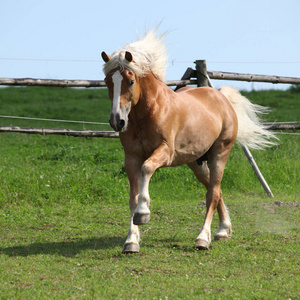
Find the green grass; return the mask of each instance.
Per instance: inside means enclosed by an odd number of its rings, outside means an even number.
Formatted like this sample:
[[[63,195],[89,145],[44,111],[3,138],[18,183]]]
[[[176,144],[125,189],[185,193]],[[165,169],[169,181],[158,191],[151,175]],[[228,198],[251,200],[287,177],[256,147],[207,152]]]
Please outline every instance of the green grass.
[[[228,161],[222,185],[224,199],[230,211],[233,225],[233,236],[229,241],[213,242],[210,251],[199,252],[195,250],[194,241],[199,232],[205,213],[205,189],[200,185],[187,167],[158,170],[151,179],[150,194],[152,198],[150,223],[142,227],[141,252],[136,255],[122,255],[121,250],[127,234],[129,219],[128,199],[129,186],[123,162],[124,155],[118,139],[75,138],[62,136],[44,136],[4,133],[0,137],[0,299],[218,299],[296,299],[299,295],[299,174],[300,166],[299,159],[300,141],[297,135],[280,135],[280,145],[264,151],[252,152],[275,197],[267,197],[240,147],[235,145]],[[103,122],[107,121],[110,106],[105,89],[6,88],[0,90],[0,114]],[[267,117],[267,121],[299,121],[300,93],[292,89],[287,91],[265,91],[244,93],[256,103],[270,106],[273,110]],[[45,122],[20,121],[1,119],[2,125],[55,127]],[[99,129],[99,126],[53,124],[57,127]],[[215,215],[212,226],[213,233],[217,230],[218,221]]]
[[[300,121],[300,110],[299,99],[300,89],[296,86],[292,87],[286,91],[280,90],[269,90],[259,91],[243,92],[243,94],[254,102],[261,105],[270,107],[271,110],[267,117],[266,117],[268,121],[273,122],[277,122]]]
[[[1,115],[40,118],[96,122],[103,122],[108,123],[110,111],[110,102],[108,99],[106,89],[80,89],[44,87],[22,87],[20,88],[2,88],[0,91],[0,109]],[[110,127],[106,126],[101,127],[93,125],[86,124],[82,122],[82,124],[52,122],[36,121],[5,119],[1,119],[1,126],[8,126],[12,125],[51,128],[63,128],[82,129],[109,130]]]

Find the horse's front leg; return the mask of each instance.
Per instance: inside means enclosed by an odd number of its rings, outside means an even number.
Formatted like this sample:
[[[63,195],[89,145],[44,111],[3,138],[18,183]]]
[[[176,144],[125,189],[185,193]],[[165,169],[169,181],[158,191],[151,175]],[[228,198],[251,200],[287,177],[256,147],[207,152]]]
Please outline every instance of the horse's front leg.
[[[134,212],[137,206],[141,182],[141,170],[142,162],[140,162],[135,158],[125,156],[125,165],[130,185],[130,199],[129,204],[131,213],[130,224],[127,238],[124,245],[122,253],[135,253],[139,252],[139,244],[140,236],[138,226],[133,223]]]
[[[170,148],[165,144],[160,145],[153,153],[150,158],[147,159],[143,164],[141,169],[142,179],[140,193],[138,199],[138,204],[134,212],[134,216],[133,221],[134,224],[139,225],[145,224],[150,221],[150,210],[149,208],[150,204],[149,187],[149,183],[152,176],[155,170],[163,166],[166,166],[170,164]]]

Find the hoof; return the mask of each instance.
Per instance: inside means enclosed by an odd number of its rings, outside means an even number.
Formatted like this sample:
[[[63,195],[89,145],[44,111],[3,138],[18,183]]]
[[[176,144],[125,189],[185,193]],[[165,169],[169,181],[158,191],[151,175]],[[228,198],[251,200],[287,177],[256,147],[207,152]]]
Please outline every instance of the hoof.
[[[142,225],[148,223],[150,220],[150,214],[143,214],[135,213],[133,219],[133,223],[136,225]]]
[[[214,237],[214,241],[224,240],[228,240],[232,233],[231,226],[227,228],[220,229],[215,233]]]
[[[224,240],[228,240],[229,237],[228,236],[224,236],[220,235],[219,237],[219,235],[215,235],[214,237],[214,241]]]
[[[209,248],[209,242],[205,240],[199,239],[197,239],[196,242],[196,246],[197,250],[208,250]]]
[[[139,251],[139,246],[138,244],[130,243],[125,243],[123,249],[122,253],[125,254],[134,253],[138,253]]]

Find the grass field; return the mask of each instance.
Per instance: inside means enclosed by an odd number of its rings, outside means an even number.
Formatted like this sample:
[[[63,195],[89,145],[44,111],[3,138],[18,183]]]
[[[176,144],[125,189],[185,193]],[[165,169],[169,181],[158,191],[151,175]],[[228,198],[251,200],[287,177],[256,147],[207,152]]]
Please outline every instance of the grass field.
[[[253,155],[275,197],[268,198],[240,147],[235,144],[227,164],[222,185],[224,199],[230,211],[233,225],[233,237],[227,241],[213,242],[210,250],[201,252],[195,250],[194,241],[202,225],[205,213],[205,189],[197,181],[187,167],[158,170],[151,180],[150,188],[152,221],[141,228],[142,237],[140,253],[136,255],[121,255],[129,223],[129,187],[123,162],[124,156],[118,139],[77,138],[61,136],[44,136],[1,133],[0,141],[0,299],[298,299],[300,294],[299,261],[299,203],[300,187],[299,182],[300,164],[299,160],[300,140],[299,135],[279,135],[280,144],[265,151],[252,151]],[[105,89],[65,89],[28,87],[0,89],[0,115],[10,115],[103,122],[107,122],[110,108]],[[256,103],[269,106],[273,109],[265,121],[299,121],[300,111],[300,89],[293,88],[287,91],[253,91],[244,94]],[[7,125],[85,129],[109,129],[109,127],[83,124],[47,123],[39,121],[1,119],[2,126]],[[216,215],[212,225],[213,234],[217,229],[218,220]]]

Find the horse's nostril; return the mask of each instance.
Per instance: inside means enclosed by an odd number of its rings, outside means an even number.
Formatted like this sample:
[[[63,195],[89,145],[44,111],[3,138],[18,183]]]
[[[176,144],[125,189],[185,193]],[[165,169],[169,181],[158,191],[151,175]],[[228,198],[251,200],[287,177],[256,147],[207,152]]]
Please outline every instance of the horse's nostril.
[[[122,118],[119,122],[118,127],[119,125],[119,129],[121,129],[125,126],[125,122]]]

